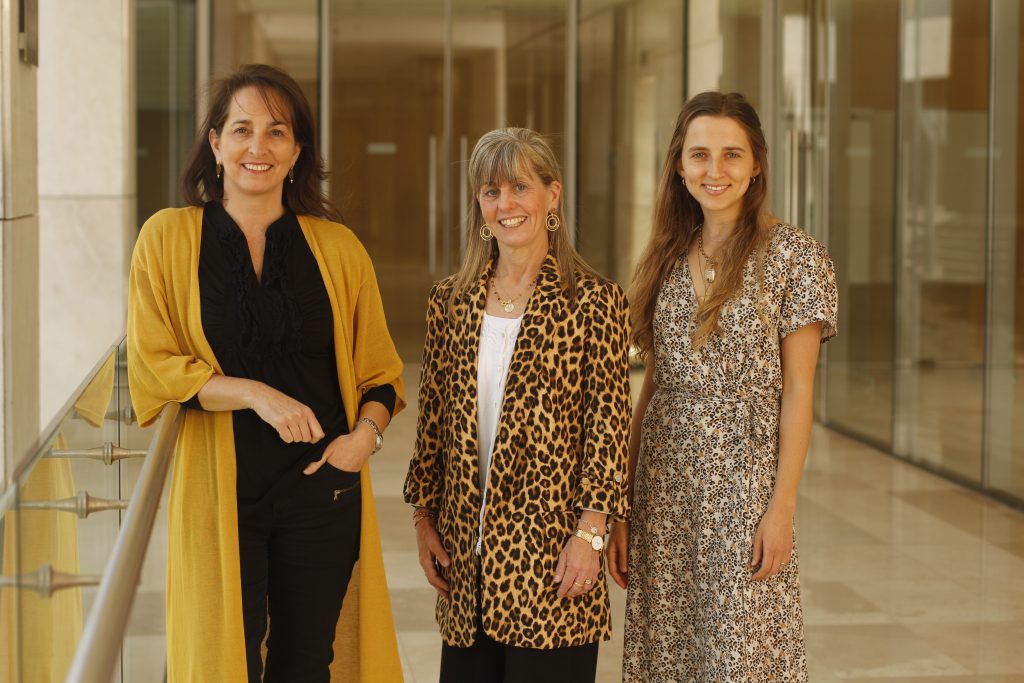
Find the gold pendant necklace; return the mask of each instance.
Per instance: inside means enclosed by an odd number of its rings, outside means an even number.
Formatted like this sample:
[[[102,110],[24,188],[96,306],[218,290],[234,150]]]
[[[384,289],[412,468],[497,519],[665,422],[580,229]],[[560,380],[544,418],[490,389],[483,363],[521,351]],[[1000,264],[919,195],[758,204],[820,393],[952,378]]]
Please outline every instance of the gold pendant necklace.
[[[491,288],[495,296],[502,308],[506,313],[512,313],[515,309],[515,301],[517,301],[523,293],[523,291],[507,299],[502,297],[496,288],[494,277],[492,277],[490,282]]]
[[[703,248],[703,242],[702,238],[703,232],[703,227],[702,225],[698,238],[698,247],[699,253],[703,258],[707,264],[703,274],[706,282],[706,290],[708,286],[714,282],[716,276],[717,262],[716,260],[707,255]]]
[[[495,296],[505,312],[509,313],[513,312],[515,308],[515,303],[514,305],[515,298],[504,300],[495,288]]]

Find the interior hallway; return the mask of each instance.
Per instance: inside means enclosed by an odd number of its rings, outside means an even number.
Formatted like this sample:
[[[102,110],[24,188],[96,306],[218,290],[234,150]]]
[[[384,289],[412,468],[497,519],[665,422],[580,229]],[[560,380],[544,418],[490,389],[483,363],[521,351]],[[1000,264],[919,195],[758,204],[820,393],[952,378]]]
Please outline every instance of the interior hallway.
[[[816,426],[801,491],[797,521],[810,674],[812,683],[887,681],[922,683],[1024,683],[1024,515],[836,433]],[[434,618],[434,591],[426,583],[418,563],[410,508],[402,502],[401,489],[414,441],[419,366],[410,364],[406,371],[408,407],[387,431],[384,449],[371,462],[393,609],[407,683],[436,683],[441,644]],[[602,683],[620,682],[624,592],[613,586],[614,638],[601,646],[598,680]]]

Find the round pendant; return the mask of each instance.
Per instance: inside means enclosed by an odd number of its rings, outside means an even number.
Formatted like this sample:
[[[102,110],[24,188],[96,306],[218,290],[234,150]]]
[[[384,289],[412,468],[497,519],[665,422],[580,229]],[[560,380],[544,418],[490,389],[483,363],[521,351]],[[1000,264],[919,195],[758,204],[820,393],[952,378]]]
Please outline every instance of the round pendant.
[[[514,303],[510,302],[503,304],[503,308],[505,312],[509,313],[513,312],[515,307]]]

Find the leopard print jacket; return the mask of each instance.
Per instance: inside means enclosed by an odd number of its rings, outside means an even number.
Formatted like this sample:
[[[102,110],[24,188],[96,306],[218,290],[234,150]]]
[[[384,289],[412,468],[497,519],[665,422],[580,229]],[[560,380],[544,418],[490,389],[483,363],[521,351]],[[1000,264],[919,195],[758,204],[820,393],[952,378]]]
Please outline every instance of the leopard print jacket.
[[[419,398],[418,437],[403,491],[408,503],[437,511],[436,525],[452,564],[442,572],[450,585],[450,599],[437,598],[436,615],[445,643],[464,648],[473,643],[479,618],[486,635],[504,644],[545,649],[580,645],[610,638],[608,587],[603,570],[592,590],[576,598],[558,598],[554,575],[558,557],[577,524],[581,508],[589,508],[624,517],[628,512],[626,473],[630,408],[628,365],[628,309],[620,286],[579,272],[576,301],[569,301],[560,287],[556,259],[549,254],[541,270],[536,289],[527,306],[508,373],[505,396],[492,457],[480,555],[475,555],[481,497],[478,482],[477,407],[477,353],[491,267],[472,293],[448,307],[453,277],[436,284],[430,294]]]

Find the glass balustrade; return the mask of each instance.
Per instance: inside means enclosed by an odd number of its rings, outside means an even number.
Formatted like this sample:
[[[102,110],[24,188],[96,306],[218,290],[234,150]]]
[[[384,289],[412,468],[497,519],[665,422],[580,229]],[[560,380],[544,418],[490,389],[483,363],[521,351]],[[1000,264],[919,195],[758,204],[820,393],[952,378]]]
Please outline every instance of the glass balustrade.
[[[0,683],[56,683],[66,678],[116,542],[154,430],[140,428],[131,409],[127,388],[124,341],[103,358],[42,436],[37,446],[15,469],[0,496]],[[165,561],[161,531],[167,526],[158,522],[138,590],[123,646],[122,661],[114,681],[162,681],[164,669],[163,617]]]

